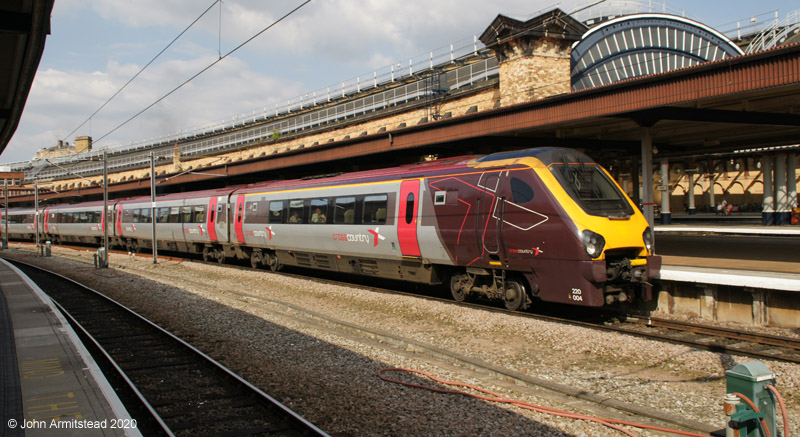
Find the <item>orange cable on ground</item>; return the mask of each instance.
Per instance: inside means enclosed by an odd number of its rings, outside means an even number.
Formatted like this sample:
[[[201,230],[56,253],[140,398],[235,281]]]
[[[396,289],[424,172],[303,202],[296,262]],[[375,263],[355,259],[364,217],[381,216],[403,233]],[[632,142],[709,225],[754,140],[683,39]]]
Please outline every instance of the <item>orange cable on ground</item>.
[[[404,368],[383,368],[377,374],[382,380],[407,386],[419,388],[441,393],[462,395],[488,401],[511,404],[521,408],[552,415],[594,422],[611,428],[631,436],[635,434],[616,425],[625,425],[639,428],[690,436],[697,437],[707,437],[707,435],[694,433],[613,419],[600,418],[537,405],[513,400],[494,392],[469,384],[442,380],[422,371]],[[483,396],[460,391],[443,389],[400,381],[386,377],[382,373],[390,371],[399,371],[419,374],[439,383],[447,385],[465,387],[487,394],[492,396]]]

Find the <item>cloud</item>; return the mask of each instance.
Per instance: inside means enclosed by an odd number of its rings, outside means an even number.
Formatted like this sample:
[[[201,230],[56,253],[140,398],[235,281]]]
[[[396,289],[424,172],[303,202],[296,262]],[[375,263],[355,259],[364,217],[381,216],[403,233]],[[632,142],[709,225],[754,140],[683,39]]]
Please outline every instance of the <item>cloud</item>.
[[[99,142],[98,146],[118,147],[181,130],[192,131],[197,126],[229,119],[235,114],[247,113],[250,117],[255,109],[260,116],[266,104],[299,95],[305,89],[300,83],[271,76],[250,69],[243,60],[231,57],[224,60],[128,124]],[[39,148],[52,146],[84,121],[142,67],[135,65],[109,62],[105,70],[91,72],[67,71],[50,68],[39,72],[30,93],[24,115],[25,127],[21,126],[2,158],[4,162],[30,159]],[[196,58],[169,60],[148,69],[97,115],[66,140],[71,142],[75,136],[88,135],[98,139],[146,107],[215,60],[217,56],[208,55]]]
[[[376,0],[315,0],[127,125],[101,141],[99,145],[117,146],[182,130],[193,130],[195,126],[241,115],[274,110],[274,104],[357,77],[369,82],[372,72],[400,62],[407,68],[408,59],[461,40],[471,44],[472,35],[480,34],[499,12],[519,16],[547,6],[539,3],[504,0],[485,2],[410,0],[399,3]],[[58,0],[53,15],[54,34],[50,37],[19,128],[2,158],[4,162],[29,159],[40,147],[49,147],[80,124],[163,47],[210,5],[213,0],[139,0]],[[90,135],[97,139],[217,59],[220,36],[223,55],[300,4],[301,0],[225,0],[222,4],[221,36],[219,6],[214,8],[108,106],[73,135]]]

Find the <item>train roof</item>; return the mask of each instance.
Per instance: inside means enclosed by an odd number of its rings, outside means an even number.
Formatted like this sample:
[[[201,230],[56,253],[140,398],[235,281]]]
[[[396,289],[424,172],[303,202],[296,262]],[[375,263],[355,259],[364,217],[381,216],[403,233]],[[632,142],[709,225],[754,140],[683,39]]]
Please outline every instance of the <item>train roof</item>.
[[[537,158],[547,166],[553,163],[566,162],[573,162],[594,163],[593,159],[581,151],[573,149],[556,147],[545,147],[539,148],[496,153],[478,158],[477,162],[488,162],[531,157]]]
[[[356,182],[360,183],[381,182],[391,179],[404,179],[435,175],[436,173],[471,167],[477,162],[481,163],[511,160],[528,157],[535,157],[547,165],[558,162],[575,162],[590,163],[594,162],[590,157],[579,151],[574,149],[554,147],[547,147],[495,153],[490,155],[464,156],[411,164],[401,166],[365,171],[347,173],[323,175],[301,179],[267,181],[249,185],[238,190],[247,193],[293,187],[315,187],[337,185]]]
[[[468,167],[470,163],[475,161],[476,156],[463,156],[459,157],[417,163],[394,167],[346,173],[341,173],[322,175],[291,180],[274,180],[251,184],[238,190],[242,192],[253,192],[291,187],[336,185],[355,182],[364,183],[384,181],[388,179],[400,179],[426,176],[436,172]]]
[[[227,187],[197,191],[173,193],[161,195],[157,196],[158,201],[173,200],[197,198],[210,197],[227,196],[234,191],[243,187],[243,185],[236,185]],[[124,204],[129,203],[133,203],[150,202],[151,196],[139,196],[137,197],[133,197],[115,200],[115,202]]]

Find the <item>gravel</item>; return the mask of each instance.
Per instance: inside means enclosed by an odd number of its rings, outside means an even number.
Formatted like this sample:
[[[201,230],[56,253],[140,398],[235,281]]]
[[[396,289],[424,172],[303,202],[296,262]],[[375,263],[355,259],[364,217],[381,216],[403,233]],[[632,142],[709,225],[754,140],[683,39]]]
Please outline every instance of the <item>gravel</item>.
[[[526,390],[474,371],[347,332],[324,319],[333,319],[363,328],[385,332],[525,374],[652,410],[721,428],[726,424],[721,405],[725,395],[725,371],[752,358],[710,352],[629,336],[506,315],[411,297],[378,293],[354,287],[328,284],[312,279],[191,262],[161,261],[154,265],[151,258],[110,254],[110,270],[95,270],[92,265],[92,251],[53,247],[53,258],[36,257],[31,246],[13,244],[1,255],[47,267],[108,294],[200,348],[331,434],[338,436],[387,435],[607,435],[615,432],[592,422],[556,417],[511,406],[397,385],[378,379],[378,370],[389,367],[403,367],[426,371],[444,379],[474,384],[517,400],[584,413],[586,409],[599,409],[539,390]],[[792,431],[800,428],[800,365],[764,361],[777,378],[777,386],[788,405]],[[390,376],[421,384],[440,386],[419,376],[394,373]],[[790,331],[771,330],[775,335],[792,335]],[[639,435],[662,435],[637,430]],[[308,311],[324,318],[309,317]]]

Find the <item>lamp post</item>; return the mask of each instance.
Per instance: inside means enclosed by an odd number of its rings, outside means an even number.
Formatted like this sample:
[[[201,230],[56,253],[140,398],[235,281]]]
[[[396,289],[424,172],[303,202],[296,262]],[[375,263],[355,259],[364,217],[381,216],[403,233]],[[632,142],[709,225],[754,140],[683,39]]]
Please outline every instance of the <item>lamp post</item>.
[[[152,242],[153,264],[157,264],[157,251],[156,228],[156,214],[155,191],[155,180],[154,165],[155,157],[154,152],[150,151],[150,173],[151,195],[151,204],[152,212],[151,210],[152,230]]]
[[[108,215],[108,186],[107,163],[107,150],[103,149],[103,187],[104,215],[106,218],[103,225],[104,239],[104,243],[103,250],[104,248],[103,258],[100,264],[100,268],[108,268]]]

